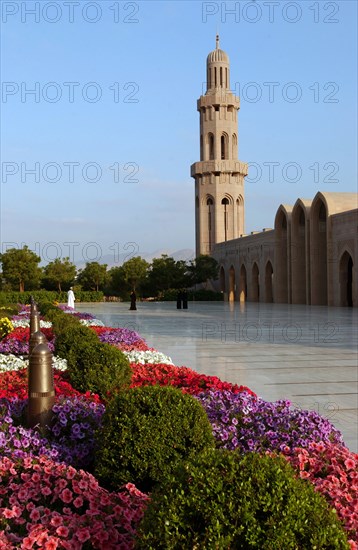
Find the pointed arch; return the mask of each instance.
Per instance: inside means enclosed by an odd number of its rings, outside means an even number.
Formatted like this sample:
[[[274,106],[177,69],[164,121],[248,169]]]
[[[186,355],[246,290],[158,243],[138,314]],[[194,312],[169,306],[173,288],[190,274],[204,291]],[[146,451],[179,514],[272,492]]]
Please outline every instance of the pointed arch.
[[[265,271],[265,302],[268,303],[272,303],[273,301],[273,268],[272,263],[269,259],[266,264]]]
[[[220,287],[220,291],[225,294],[226,292],[226,279],[225,270],[223,266],[220,267],[219,275]]]
[[[227,241],[233,238],[232,223],[233,225],[233,198],[230,194],[225,194],[221,201],[222,209],[220,216],[222,220],[222,241]]]
[[[240,302],[246,302],[247,298],[247,272],[246,267],[243,263],[240,268],[240,273],[239,294],[239,298]]]
[[[221,160],[224,160],[229,158],[228,138],[228,134],[225,132],[223,132],[221,136],[220,144],[221,150]]]
[[[309,295],[309,205],[309,201],[304,201],[299,198],[296,202],[292,211],[292,227],[291,250],[292,295],[292,304],[305,304],[310,302]]]
[[[327,265],[327,234],[328,212],[328,206],[324,195],[318,193],[312,203],[310,220],[311,234],[311,305],[327,305],[328,301],[328,288]]]
[[[277,211],[275,219],[275,265],[274,269],[275,275],[275,301],[278,303],[291,303],[290,289],[291,291],[290,276],[291,269],[290,262],[291,253],[290,236],[291,217],[292,211],[292,206],[280,205]]]
[[[255,261],[252,267],[251,280],[251,289],[252,301],[257,302],[261,301],[260,300],[260,295],[259,274],[259,268],[256,262]]]
[[[232,138],[232,159],[236,160],[238,157],[238,144],[237,137],[236,133],[233,133]]]
[[[210,160],[214,160],[215,158],[215,141],[214,134],[210,132],[209,132],[207,136],[207,147],[208,145],[207,154],[207,159]]]
[[[235,269],[233,265],[232,264],[229,270],[229,300],[230,302],[235,301],[236,284],[235,275]]]
[[[242,195],[239,195],[236,200],[236,211],[237,227],[237,231],[236,235],[239,236],[243,234],[244,234],[244,200]]]
[[[353,307],[353,261],[352,256],[346,249],[340,258],[339,265],[339,272],[340,294],[340,305],[346,307]]]

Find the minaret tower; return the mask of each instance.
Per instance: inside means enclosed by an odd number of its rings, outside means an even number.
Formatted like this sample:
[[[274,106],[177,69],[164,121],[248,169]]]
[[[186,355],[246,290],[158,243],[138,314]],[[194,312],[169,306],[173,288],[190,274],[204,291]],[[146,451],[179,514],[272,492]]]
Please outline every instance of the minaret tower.
[[[191,175],[195,180],[196,251],[196,255],[203,254],[211,254],[215,244],[237,238],[244,233],[244,178],[248,172],[248,164],[238,161],[238,121],[237,114],[240,107],[240,99],[230,91],[230,74],[229,59],[227,55],[219,46],[219,36],[216,35],[216,49],[207,56],[207,91],[197,102],[197,109],[200,114],[200,162],[194,163],[191,167]]]

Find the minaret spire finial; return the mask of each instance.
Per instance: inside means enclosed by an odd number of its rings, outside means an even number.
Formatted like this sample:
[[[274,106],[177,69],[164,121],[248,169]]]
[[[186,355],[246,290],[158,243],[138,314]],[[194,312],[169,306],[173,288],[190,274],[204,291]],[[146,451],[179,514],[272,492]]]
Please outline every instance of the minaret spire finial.
[[[216,49],[219,49],[220,45],[219,44],[219,34],[216,34]]]

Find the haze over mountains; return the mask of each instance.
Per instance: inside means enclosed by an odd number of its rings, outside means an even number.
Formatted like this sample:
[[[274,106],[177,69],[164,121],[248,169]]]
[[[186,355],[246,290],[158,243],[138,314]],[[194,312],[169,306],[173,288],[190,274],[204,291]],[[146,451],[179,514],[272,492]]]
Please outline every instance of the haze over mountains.
[[[195,258],[194,249],[183,249],[172,251],[169,249],[159,249],[152,252],[141,251],[135,247],[132,242],[133,246],[129,246],[128,251],[120,254],[108,254],[104,255],[99,259],[93,259],[92,261],[97,261],[101,264],[107,264],[108,268],[120,266],[131,258],[138,256],[141,257],[150,263],[155,258],[160,258],[162,254],[166,254],[178,261],[180,260],[189,261]],[[90,262],[90,260],[85,261],[82,259],[74,262],[77,268],[84,268],[87,262]]]

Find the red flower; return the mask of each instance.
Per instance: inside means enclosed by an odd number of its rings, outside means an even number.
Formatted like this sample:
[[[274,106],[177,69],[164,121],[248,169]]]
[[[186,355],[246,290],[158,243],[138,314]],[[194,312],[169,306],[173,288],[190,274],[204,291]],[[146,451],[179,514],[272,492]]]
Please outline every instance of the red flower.
[[[207,390],[219,390],[223,391],[227,390],[236,393],[246,391],[255,397],[257,395],[245,386],[240,386],[228,382],[222,381],[217,377],[198,373],[187,367],[181,367],[165,364],[140,364],[132,363],[131,366],[133,373],[131,387],[151,385],[170,385],[180,388],[185,393],[196,395]]]

